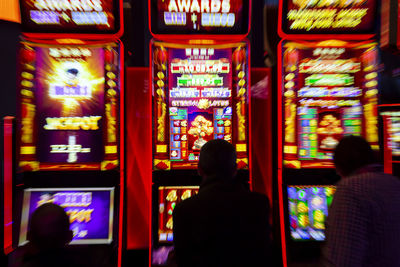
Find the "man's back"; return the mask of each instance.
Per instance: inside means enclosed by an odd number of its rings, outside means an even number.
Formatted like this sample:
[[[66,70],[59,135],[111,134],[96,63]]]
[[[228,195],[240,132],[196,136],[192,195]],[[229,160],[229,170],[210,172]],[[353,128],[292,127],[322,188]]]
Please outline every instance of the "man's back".
[[[400,246],[400,182],[399,178],[377,172],[366,172],[359,174],[344,178],[339,182],[329,214],[327,222],[327,245],[324,250],[325,262],[325,266],[339,266],[343,267],[350,266],[354,267],[361,266],[400,266],[399,248]]]
[[[267,266],[269,247],[269,223],[268,218],[269,208],[267,196],[250,192],[236,183],[230,182],[209,181],[201,187],[199,194],[178,204],[174,211],[174,240],[177,256],[178,266],[200,266],[204,267],[209,266],[255,266]]]

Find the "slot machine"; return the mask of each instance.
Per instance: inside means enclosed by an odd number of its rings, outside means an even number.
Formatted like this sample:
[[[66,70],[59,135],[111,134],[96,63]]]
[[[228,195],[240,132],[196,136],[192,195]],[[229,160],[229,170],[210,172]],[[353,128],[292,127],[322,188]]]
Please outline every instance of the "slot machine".
[[[74,237],[67,248],[90,257],[91,262],[85,264],[99,266],[103,263],[121,266],[124,179],[123,164],[123,77],[122,44],[118,39],[123,33],[122,0],[110,1],[106,0],[71,3],[67,1],[62,2],[29,0],[20,2],[22,23],[22,34],[19,49],[17,69],[18,110],[15,139],[15,166],[12,177],[12,244],[14,248],[26,244],[30,217],[36,208],[45,203],[54,203],[63,207],[69,217]]]
[[[380,77],[381,83],[381,95],[379,103],[379,111],[382,128],[381,132],[382,140],[381,145],[383,150],[384,172],[399,176],[400,174],[400,161],[398,150],[398,121],[400,103],[399,76],[400,72],[399,57],[400,39],[398,10],[399,6],[398,1],[392,0],[384,0],[381,4],[381,22],[380,41],[382,68]]]
[[[342,3],[279,1],[279,25],[278,32],[282,40],[278,47],[278,189],[282,253],[284,267],[298,263],[318,265],[321,244],[325,239],[325,220],[328,215],[328,209],[335,192],[335,183],[340,179],[334,170],[333,157],[333,150],[344,135],[358,135],[364,137],[371,145],[374,150],[379,150],[378,116],[377,112],[378,96],[378,65],[379,61],[378,44],[373,40],[378,3],[376,1],[350,2]]]
[[[151,231],[151,263],[157,265],[165,264],[168,254],[173,248],[173,230],[172,212],[177,203],[197,193],[201,180],[197,173],[197,165],[200,149],[210,139],[224,139],[233,144],[237,150],[238,178],[248,186],[251,181],[249,173],[250,165],[249,148],[249,45],[245,38],[249,31],[249,16],[250,5],[249,1],[188,1],[186,6],[182,6],[176,1],[149,0],[149,23],[154,38],[150,45],[150,78],[152,94],[153,136],[152,142],[153,152]]]

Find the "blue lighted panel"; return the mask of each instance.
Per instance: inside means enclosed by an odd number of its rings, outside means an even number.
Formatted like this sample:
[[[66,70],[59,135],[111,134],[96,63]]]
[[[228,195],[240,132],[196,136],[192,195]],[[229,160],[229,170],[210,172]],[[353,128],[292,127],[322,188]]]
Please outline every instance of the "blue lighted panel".
[[[362,123],[362,117],[361,119],[362,111],[362,107],[360,106],[355,106],[347,108],[343,108],[343,116],[344,134],[347,135],[361,135]]]
[[[332,200],[334,189],[327,187],[308,187],[302,188],[288,187],[288,194],[289,216],[290,230],[292,239],[297,240],[314,240],[321,241],[325,239],[325,220],[328,214],[328,206]]]
[[[315,108],[303,107],[299,107],[298,110],[298,126],[299,132],[298,136],[299,140],[298,145],[299,143],[299,159],[312,159],[317,157],[318,142],[317,137],[317,121],[318,123],[317,114],[317,109]]]
[[[188,113],[187,109],[183,108],[170,108],[170,160],[184,160],[187,156],[187,149],[188,145],[187,138],[187,131]]]
[[[226,135],[232,135],[232,109],[231,107],[227,107],[225,108],[215,108],[214,111],[214,139],[224,139]]]

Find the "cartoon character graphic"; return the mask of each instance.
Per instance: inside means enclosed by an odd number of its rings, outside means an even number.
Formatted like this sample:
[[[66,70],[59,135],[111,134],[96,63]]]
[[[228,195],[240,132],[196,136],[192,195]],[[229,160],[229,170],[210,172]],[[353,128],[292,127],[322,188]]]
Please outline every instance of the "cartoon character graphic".
[[[76,68],[68,68],[65,72],[63,84],[52,84],[50,87],[50,94],[51,96],[56,98],[65,97],[84,97],[86,98],[91,96],[90,91],[87,86],[83,86],[79,84],[79,77],[80,71]]]
[[[193,136],[198,137],[198,138],[194,143],[192,149],[196,150],[200,150],[203,145],[208,141],[203,138],[206,136],[212,134],[214,130],[212,124],[212,122],[208,120],[204,117],[200,115],[199,114],[191,124],[192,125],[189,130],[188,133]]]
[[[337,135],[341,135],[344,131],[342,127],[341,126],[341,121],[336,117],[331,114],[326,114],[319,123],[317,131],[318,134],[325,135],[321,142],[320,148],[325,149],[334,149],[338,143]]]

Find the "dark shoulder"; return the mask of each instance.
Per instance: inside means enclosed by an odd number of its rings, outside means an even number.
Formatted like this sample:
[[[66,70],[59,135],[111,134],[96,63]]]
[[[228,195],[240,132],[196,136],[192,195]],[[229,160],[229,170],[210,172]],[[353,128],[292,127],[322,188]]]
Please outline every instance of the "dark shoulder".
[[[352,194],[359,197],[368,196],[372,196],[379,191],[383,191],[393,189],[395,188],[400,190],[400,178],[387,174],[379,172],[366,172],[341,179],[341,181],[337,184],[337,188],[338,192],[346,192]]]

